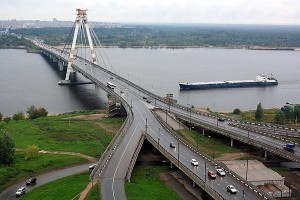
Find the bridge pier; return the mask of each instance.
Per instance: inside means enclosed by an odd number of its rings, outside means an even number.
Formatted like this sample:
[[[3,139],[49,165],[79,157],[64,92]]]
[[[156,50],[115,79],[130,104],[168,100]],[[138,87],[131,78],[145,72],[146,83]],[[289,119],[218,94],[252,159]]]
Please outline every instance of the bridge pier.
[[[231,142],[230,146],[233,147],[233,140],[234,142],[233,138],[231,138]]]
[[[59,60],[55,57],[53,57],[52,61],[55,63],[59,62],[57,61]]]
[[[62,60],[59,60],[58,63],[59,71],[62,72],[64,68],[64,65]]]
[[[173,169],[173,164],[174,163],[170,162],[170,168]]]
[[[267,151],[265,149],[264,154],[264,158],[267,159]]]
[[[202,132],[203,137],[205,134],[205,129],[203,127]]]
[[[196,184],[193,180],[192,186],[195,188],[196,186]]]

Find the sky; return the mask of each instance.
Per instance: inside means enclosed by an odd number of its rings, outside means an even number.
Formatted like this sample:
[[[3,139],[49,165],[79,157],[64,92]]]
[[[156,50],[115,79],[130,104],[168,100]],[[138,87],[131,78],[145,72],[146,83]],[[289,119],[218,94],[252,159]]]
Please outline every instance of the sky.
[[[277,24],[300,25],[300,0],[47,0],[0,0],[1,15],[0,20],[17,19],[35,20],[36,19],[49,21],[53,19],[74,21],[76,16],[76,8],[88,9],[88,19],[92,21],[117,22],[176,23],[202,23],[225,24]]]

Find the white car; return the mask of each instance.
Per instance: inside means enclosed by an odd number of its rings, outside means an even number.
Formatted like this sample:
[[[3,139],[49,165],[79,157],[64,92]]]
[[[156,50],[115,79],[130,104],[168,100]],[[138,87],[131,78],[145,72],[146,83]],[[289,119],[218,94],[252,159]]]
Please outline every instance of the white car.
[[[89,169],[94,169],[97,165],[98,164],[93,164],[89,166]]]
[[[24,193],[25,195],[26,189],[25,187],[22,187],[18,189],[16,193],[16,197],[22,196]]]
[[[192,165],[194,166],[198,166],[199,164],[196,159],[192,159],[191,162]]]
[[[226,173],[225,172],[223,169],[216,169],[218,175],[221,176],[225,176]]]
[[[231,193],[237,193],[237,189],[232,185],[228,185],[227,188],[227,190]]]

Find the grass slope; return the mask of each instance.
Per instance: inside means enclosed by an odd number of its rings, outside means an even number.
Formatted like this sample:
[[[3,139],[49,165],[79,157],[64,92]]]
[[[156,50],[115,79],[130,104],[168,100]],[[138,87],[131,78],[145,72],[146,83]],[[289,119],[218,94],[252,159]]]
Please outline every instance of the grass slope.
[[[32,176],[56,169],[58,168],[86,162],[86,159],[78,157],[67,155],[62,155],[40,154],[36,159],[32,160],[25,161],[24,158],[25,155],[24,152],[15,152],[15,160],[13,164],[9,166],[0,165],[0,191],[1,191],[14,183],[19,180],[25,179]]]
[[[226,141],[206,136],[204,136],[201,134],[189,129],[184,129],[176,132],[182,137],[189,143],[193,144],[196,148],[197,144],[197,138],[198,140],[198,149],[202,151],[214,158],[217,158],[222,156],[223,155],[221,154],[243,152],[237,148],[231,147],[230,148],[230,144]]]
[[[47,184],[41,186],[35,189],[24,195],[21,199],[24,200],[38,200],[42,199],[45,200],[72,199],[73,198],[78,194],[85,188],[89,181],[89,177],[90,171],[89,171],[82,173],[62,178]]]
[[[175,192],[166,185],[166,183],[159,178],[159,173],[167,170],[167,167],[163,166],[138,166],[134,168],[134,169],[130,183],[126,182],[125,185],[125,190],[127,197],[127,199],[132,200],[141,200],[139,199],[148,200],[162,200],[160,199],[169,200],[174,200],[178,199],[179,200],[180,198]]]

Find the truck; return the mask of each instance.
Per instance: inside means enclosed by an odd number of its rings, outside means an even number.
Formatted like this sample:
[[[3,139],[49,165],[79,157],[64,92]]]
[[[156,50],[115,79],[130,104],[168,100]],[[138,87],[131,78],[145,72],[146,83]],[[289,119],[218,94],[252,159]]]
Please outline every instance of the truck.
[[[285,144],[283,148],[288,151],[293,152],[295,147],[295,144],[291,143],[286,143],[288,144]]]

